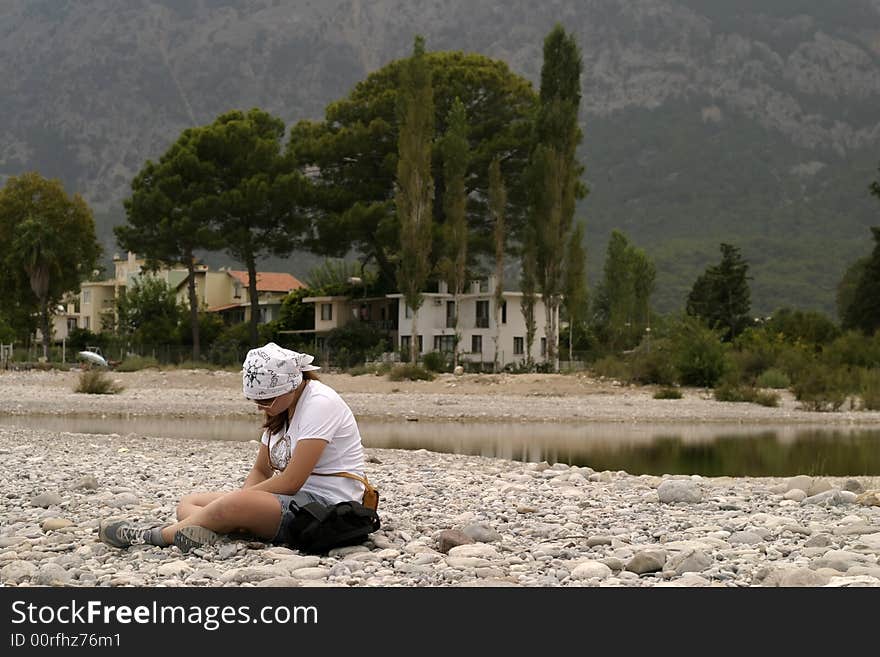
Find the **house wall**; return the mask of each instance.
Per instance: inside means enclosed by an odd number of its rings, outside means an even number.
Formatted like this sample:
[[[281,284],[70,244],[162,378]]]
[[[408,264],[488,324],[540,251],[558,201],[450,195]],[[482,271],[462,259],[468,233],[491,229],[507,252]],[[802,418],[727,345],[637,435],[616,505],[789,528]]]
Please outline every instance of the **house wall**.
[[[78,328],[84,328],[96,333],[104,331],[103,322],[105,316],[113,317],[115,312],[115,285],[106,283],[87,283],[81,284],[80,301],[80,313],[78,323]]]
[[[461,296],[459,306],[459,330],[461,337],[459,352],[461,359],[473,362],[492,362],[494,358],[495,322],[494,317],[494,301],[487,291],[481,294],[470,294]],[[439,295],[426,295],[426,299],[419,311],[417,328],[418,334],[422,336],[422,354],[434,351],[434,336],[455,335],[455,328],[446,328],[446,303],[453,300],[452,295]],[[525,351],[525,322],[521,310],[521,295],[517,293],[505,293],[504,298],[507,303],[506,322],[502,323],[499,334],[499,359],[502,366],[526,360],[526,353],[514,354],[514,338],[522,337]],[[546,358],[541,352],[541,339],[545,337],[545,312],[543,302],[539,297],[535,305],[536,331],[531,353],[534,362],[543,362]],[[406,317],[405,304],[401,298],[398,316],[399,326],[398,349],[402,344],[402,337],[411,335],[412,319]],[[488,327],[477,327],[476,301],[488,301],[489,316]],[[478,353],[471,353],[473,335],[482,336],[482,350]]]

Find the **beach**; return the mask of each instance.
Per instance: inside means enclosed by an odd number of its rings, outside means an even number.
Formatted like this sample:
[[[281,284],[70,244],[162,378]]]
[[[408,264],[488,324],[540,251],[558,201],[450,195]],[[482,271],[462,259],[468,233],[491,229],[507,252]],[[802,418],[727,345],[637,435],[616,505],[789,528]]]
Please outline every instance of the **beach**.
[[[871,492],[880,489],[878,476],[765,478],[636,475],[554,463],[532,463],[428,451],[367,448],[367,475],[380,490],[382,527],[364,545],[340,548],[325,556],[303,555],[292,549],[234,536],[190,554],[143,545],[120,551],[97,541],[99,520],[118,516],[146,522],[171,521],[178,498],[197,490],[230,490],[240,485],[256,455],[259,415],[242,397],[240,375],[230,371],[148,370],[109,375],[125,388],[117,396],[73,393],[79,373],[67,371],[0,372],[0,414],[9,418],[31,415],[120,417],[124,430],[108,435],[17,427],[10,421],[0,428],[0,477],[7,483],[0,507],[0,583],[9,586],[628,586],[880,586],[880,507]],[[686,389],[682,400],[654,400],[652,388],[628,387],[584,375],[442,375],[430,382],[392,382],[383,377],[321,373],[322,379],[342,395],[358,418],[390,421],[609,422],[775,423],[880,426],[880,412],[817,413],[801,410],[788,392],[778,408],[713,401],[710,390]],[[144,435],[152,418],[254,418],[256,435],[237,441],[180,440]]]

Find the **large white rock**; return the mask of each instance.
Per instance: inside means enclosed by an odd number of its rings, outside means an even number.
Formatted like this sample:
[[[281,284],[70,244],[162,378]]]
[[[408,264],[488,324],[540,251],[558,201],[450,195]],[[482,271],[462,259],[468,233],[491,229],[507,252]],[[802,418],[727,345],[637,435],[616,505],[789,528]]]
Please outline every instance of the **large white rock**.
[[[496,559],[500,557],[499,553],[493,546],[481,543],[470,544],[457,546],[450,549],[448,555],[454,557],[477,557],[487,559]]]
[[[572,570],[570,576],[572,580],[604,579],[611,575],[612,571],[606,564],[596,561],[587,561],[581,563]]]
[[[679,502],[690,503],[699,503],[702,499],[702,494],[698,485],[692,481],[686,480],[666,480],[657,489],[658,496],[661,503],[675,503]]]

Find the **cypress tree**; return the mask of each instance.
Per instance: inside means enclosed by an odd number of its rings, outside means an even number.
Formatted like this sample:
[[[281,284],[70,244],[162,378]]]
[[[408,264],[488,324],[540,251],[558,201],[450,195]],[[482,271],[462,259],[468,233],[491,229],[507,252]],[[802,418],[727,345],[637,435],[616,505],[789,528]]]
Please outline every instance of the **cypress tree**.
[[[431,150],[434,126],[433,94],[430,71],[425,61],[425,46],[423,37],[416,36],[413,55],[402,69],[400,101],[400,124],[395,201],[400,228],[401,253],[397,271],[397,280],[406,304],[412,311],[410,355],[412,364],[417,361],[418,340],[417,325],[418,312],[423,302],[422,289],[429,273],[429,259],[432,235],[432,204],[434,196],[434,186],[431,171]]]
[[[446,183],[444,194],[444,210],[446,217],[446,224],[443,231],[447,253],[441,260],[439,267],[454,295],[454,324],[455,342],[453,352],[453,365],[458,366],[460,312],[460,299],[465,283],[468,240],[467,207],[467,194],[465,184],[465,178],[470,157],[467,133],[467,119],[464,104],[456,97],[448,116],[448,128],[441,144],[441,151],[443,158],[444,179]]]
[[[500,159],[496,156],[489,165],[489,206],[493,222],[493,232],[495,251],[495,288],[492,292],[494,299],[494,314],[495,326],[493,371],[498,371],[499,361],[501,310],[504,302],[503,293],[505,249],[506,238],[505,211],[507,200],[507,196],[501,172]]]
[[[546,322],[547,359],[558,372],[557,323],[563,280],[562,255],[568,243],[577,199],[585,195],[586,189],[579,180],[584,168],[576,160],[576,149],[583,137],[577,121],[581,97],[580,84],[582,61],[580,50],[573,38],[558,23],[544,41],[544,60],[541,73],[540,104],[535,127],[536,143],[531,162],[531,176],[532,199],[530,220],[534,229],[535,245],[536,280],[544,301]]]

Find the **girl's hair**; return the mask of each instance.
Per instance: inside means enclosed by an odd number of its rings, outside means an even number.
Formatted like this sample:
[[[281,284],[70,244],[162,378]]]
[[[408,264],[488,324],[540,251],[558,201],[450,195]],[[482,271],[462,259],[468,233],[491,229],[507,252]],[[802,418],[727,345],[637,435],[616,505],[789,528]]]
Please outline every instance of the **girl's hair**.
[[[287,429],[289,421],[288,412],[286,411],[271,417],[267,412],[265,421],[261,427],[267,430],[271,436]],[[303,381],[311,380],[318,381],[320,380],[314,371],[306,371],[301,373],[303,374]]]

